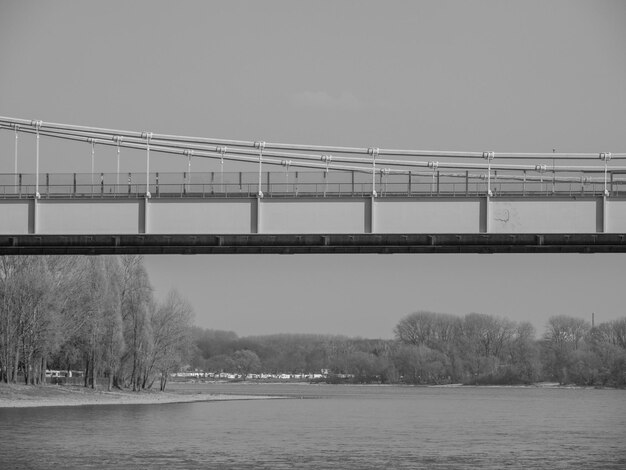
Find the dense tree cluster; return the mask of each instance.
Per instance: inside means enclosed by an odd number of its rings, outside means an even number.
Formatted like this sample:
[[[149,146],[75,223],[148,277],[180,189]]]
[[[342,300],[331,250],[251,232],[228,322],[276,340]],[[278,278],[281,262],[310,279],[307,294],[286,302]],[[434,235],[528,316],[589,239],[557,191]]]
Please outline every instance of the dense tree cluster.
[[[239,338],[234,332],[194,329],[195,352],[192,367],[208,371],[247,374],[253,372],[303,374],[319,372],[324,368],[332,372],[328,380],[349,376],[351,381],[362,383],[372,382],[422,384],[464,383],[469,384],[527,384],[539,381],[554,381],[584,385],[626,386],[626,318],[602,324],[594,328],[587,322],[567,316],[550,317],[544,336],[537,340],[534,327],[527,322],[519,323],[485,314],[473,313],[461,317],[445,314],[421,311],[404,317],[395,327],[396,340],[373,340],[321,335],[275,335]]]
[[[84,371],[84,384],[95,388],[98,378],[106,378],[109,387],[130,387],[134,390],[150,388],[158,378],[163,390],[170,373],[178,369],[182,362],[188,360],[192,311],[188,303],[173,290],[162,304],[155,302],[142,258],[138,256],[109,257],[33,256],[0,256],[0,381],[15,382],[22,379],[29,385],[44,382],[46,368]]]
[[[541,355],[546,375],[561,383],[572,383],[584,385],[599,385],[626,386],[626,317],[591,328],[589,323],[577,318],[565,316],[554,316],[549,319],[548,326],[540,345]]]

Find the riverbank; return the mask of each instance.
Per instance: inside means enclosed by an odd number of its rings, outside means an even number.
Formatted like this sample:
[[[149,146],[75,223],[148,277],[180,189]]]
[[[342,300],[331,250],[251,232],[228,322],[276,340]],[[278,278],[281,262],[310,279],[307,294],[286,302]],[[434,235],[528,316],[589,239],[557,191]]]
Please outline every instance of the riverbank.
[[[137,392],[116,390],[109,392],[105,390],[92,389],[74,385],[55,385],[33,386],[10,384],[0,384],[0,408],[11,408],[57,406],[105,405],[144,404],[159,404],[207,401],[242,400],[283,398],[276,396],[233,395],[196,392],[170,392],[148,391]]]

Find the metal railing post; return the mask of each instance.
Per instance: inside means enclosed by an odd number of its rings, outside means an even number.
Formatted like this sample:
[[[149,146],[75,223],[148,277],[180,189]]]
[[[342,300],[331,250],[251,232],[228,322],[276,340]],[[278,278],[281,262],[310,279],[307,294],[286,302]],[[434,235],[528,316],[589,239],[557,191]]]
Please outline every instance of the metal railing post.
[[[259,141],[255,143],[255,147],[259,149],[259,155],[258,159],[259,163],[258,180],[258,191],[257,195],[260,199],[263,197],[262,186],[262,169],[263,155],[263,151],[265,147],[265,141]]]
[[[42,124],[42,121],[34,121],[34,125],[36,129],[36,165],[35,188],[35,198],[38,199],[40,198],[39,187],[39,158],[40,152],[39,154],[40,144],[40,128]]]
[[[332,156],[330,155],[322,155],[320,159],[326,163],[326,164],[325,168],[323,172],[324,186],[323,196],[326,197],[328,186],[328,179],[329,167],[330,163],[332,160]]]
[[[221,174],[220,182],[222,187],[221,188],[222,193],[226,192],[225,191],[224,184],[224,173],[223,175],[224,167],[224,158],[227,148],[224,146],[220,146],[219,149],[221,155],[220,160],[220,176]]]
[[[428,167],[432,168],[433,172],[432,173],[432,179],[430,187],[430,194],[432,198],[435,189],[438,186],[437,180],[437,176],[438,162],[436,161],[431,161],[429,162],[428,163]]]
[[[491,162],[495,157],[495,152],[483,152],[483,158],[485,158],[488,162],[487,186],[487,194],[490,198],[493,194],[491,190]]]
[[[93,195],[94,176],[94,174],[95,168],[94,170],[95,162],[95,139],[91,138],[87,140],[91,143],[91,181],[92,189],[91,191]]]
[[[145,198],[151,198],[150,189],[149,173],[150,167],[150,141],[153,135],[152,132],[143,132],[141,137],[146,139],[146,191]]]
[[[289,160],[281,160],[281,165],[285,167],[285,188],[284,195],[288,194],[289,192],[289,168],[293,161]]]
[[[115,193],[119,193],[119,186],[120,164],[120,145],[124,137],[120,136],[115,136],[114,139],[116,141],[117,145],[117,156],[116,177],[116,186]]]
[[[608,162],[611,160],[612,156],[611,152],[603,152],[599,154],[599,158],[604,161],[604,196],[609,196],[609,192],[607,182]]]
[[[370,148],[369,147],[368,152],[372,157],[372,196],[375,197],[377,196],[375,179],[376,171],[376,159],[379,154],[379,149],[377,148]]]
[[[17,183],[18,173],[18,137],[19,139],[18,132],[19,126],[16,124],[14,128],[15,130],[15,137],[14,160],[14,191],[17,195],[18,191]]]

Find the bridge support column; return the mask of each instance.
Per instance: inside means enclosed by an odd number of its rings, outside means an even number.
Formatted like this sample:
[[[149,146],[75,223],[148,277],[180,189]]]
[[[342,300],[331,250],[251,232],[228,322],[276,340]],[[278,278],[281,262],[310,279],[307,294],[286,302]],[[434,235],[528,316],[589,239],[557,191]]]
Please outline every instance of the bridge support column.
[[[375,204],[376,198],[372,195],[366,203],[365,206],[365,222],[364,233],[375,233],[376,229],[375,218]]]
[[[596,231],[599,233],[605,233],[609,231],[608,224],[608,213],[607,196],[603,195],[602,199],[598,199],[596,209]]]
[[[34,234],[38,234],[38,222],[37,224],[38,216],[38,199],[34,197],[32,201],[29,205],[28,233]]]
[[[490,196],[486,195],[484,199],[481,199],[480,206],[480,212],[479,231],[482,233],[489,233],[491,230],[491,225],[490,220],[491,216],[490,211]]]
[[[149,233],[149,198],[144,196],[143,202],[139,208],[139,227],[138,233]]]
[[[254,203],[252,204],[251,219],[251,233],[262,233],[261,213],[262,199],[260,196],[257,196]]]

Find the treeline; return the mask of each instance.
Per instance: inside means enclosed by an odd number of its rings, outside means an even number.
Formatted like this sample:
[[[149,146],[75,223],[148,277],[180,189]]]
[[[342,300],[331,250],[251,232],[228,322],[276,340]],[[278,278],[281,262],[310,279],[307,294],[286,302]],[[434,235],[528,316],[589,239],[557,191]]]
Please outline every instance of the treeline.
[[[135,390],[150,388],[158,378],[161,390],[165,388],[170,373],[176,371],[182,363],[188,361],[191,345],[190,331],[193,312],[188,303],[175,291],[171,291],[164,302],[158,304],[154,299],[148,276],[140,256],[2,256],[0,260],[0,381],[15,383],[20,379],[29,385],[45,382],[45,369],[76,370],[84,371],[84,385],[95,388],[99,378],[105,379],[108,387],[131,388]]]
[[[279,335],[239,337],[234,333],[192,327],[192,307],[173,290],[162,303],[156,302],[141,257],[137,256],[5,256],[0,258],[0,382],[45,383],[45,369],[84,371],[84,386],[96,387],[97,382],[105,379],[107,387],[149,389],[157,380],[162,391],[170,374],[185,365],[206,371],[242,374],[258,373],[319,374],[323,369],[331,372],[328,380],[349,380],[359,383],[443,384],[448,383],[485,384],[526,384],[540,381],[626,387],[626,318],[592,326],[584,320],[566,316],[551,316],[540,339],[532,325],[478,313],[459,316],[422,311],[408,315],[396,324],[394,340],[377,340],[325,335]]]
[[[194,351],[191,367],[207,371],[246,374],[258,372],[300,374],[318,373],[323,369],[331,370],[330,381],[338,381],[347,376],[355,383],[373,383],[441,384],[452,383],[479,384],[527,384],[544,381],[585,385],[626,386],[626,318],[602,324],[593,328],[587,321],[567,316],[554,316],[549,319],[543,336],[537,340],[535,328],[530,323],[520,323],[484,314],[472,313],[463,317],[423,311],[406,316],[395,326],[395,340],[374,340],[322,335],[274,335],[239,338],[235,333],[194,328]]]
[[[528,322],[518,323],[505,319],[483,314],[472,313],[463,317],[427,312],[419,312],[403,318],[395,328],[396,337],[415,359],[406,362],[423,364],[409,376],[411,381],[428,381],[445,373],[457,382],[483,384],[525,384],[541,381],[553,381],[563,384],[618,386],[626,386],[626,317],[592,327],[586,320],[563,315],[549,317],[544,334],[537,340],[534,327]]]

